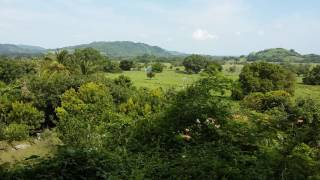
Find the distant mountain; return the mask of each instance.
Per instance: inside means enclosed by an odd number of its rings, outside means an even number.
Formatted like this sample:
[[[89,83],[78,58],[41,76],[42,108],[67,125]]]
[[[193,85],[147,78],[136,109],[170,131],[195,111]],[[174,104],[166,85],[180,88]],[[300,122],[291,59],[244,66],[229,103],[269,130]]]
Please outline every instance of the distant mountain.
[[[285,62],[290,61],[294,62],[298,61],[302,61],[303,59],[302,55],[293,50],[289,50],[281,48],[271,48],[273,49],[268,49],[254,53],[249,54],[247,58],[248,61],[254,61],[261,60],[271,62]]]
[[[0,44],[0,55],[14,56],[25,55],[36,55],[41,54],[46,52],[46,49],[38,46],[23,45],[5,44]]]
[[[116,41],[112,42],[93,42],[89,44],[85,44],[73,46],[65,47],[61,49],[66,49],[72,51],[75,49],[80,48],[89,48],[87,47],[93,48],[100,51],[103,54],[108,56],[121,57],[128,57],[139,56],[147,54],[148,55],[152,55],[162,57],[181,55],[183,53],[171,52],[173,51],[168,51],[157,46],[151,46],[147,44],[141,43],[137,43],[129,41]]]
[[[250,61],[258,61],[277,62],[302,62],[306,63],[315,62],[320,63],[320,56],[315,54],[302,55],[294,50],[293,49],[289,50],[281,48],[270,48],[272,49],[267,49],[262,51],[250,53],[247,57],[247,60]]]

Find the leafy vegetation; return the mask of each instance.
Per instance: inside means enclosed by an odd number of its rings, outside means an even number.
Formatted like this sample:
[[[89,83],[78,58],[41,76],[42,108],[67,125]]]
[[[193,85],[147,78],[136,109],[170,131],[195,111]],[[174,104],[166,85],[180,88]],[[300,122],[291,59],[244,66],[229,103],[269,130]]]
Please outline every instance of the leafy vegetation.
[[[293,73],[285,69],[280,66],[275,64],[271,64],[263,62],[259,62],[261,63],[256,63],[248,64],[244,66],[239,76],[239,81],[234,84],[232,95],[233,99],[241,99],[245,96],[251,93],[256,92],[263,92],[263,93],[276,90],[284,90],[292,94],[294,93],[294,89],[295,77]]]
[[[306,84],[315,85],[320,85],[320,65],[318,65],[316,66],[306,74],[307,75],[303,78],[303,82]]]
[[[19,161],[0,165],[0,174],[2,179],[317,179],[320,175],[319,137],[320,123],[320,98],[316,98],[318,86],[296,84],[294,73],[298,74],[294,65],[257,62],[242,65],[237,61],[233,60],[224,65],[206,56],[194,55],[178,59],[162,59],[149,56],[144,56],[120,60],[105,56],[91,47],[72,51],[60,50],[33,61],[23,61],[11,59],[0,60],[0,67],[11,67],[1,69],[0,96],[0,161],[14,155],[19,156]],[[18,142],[30,141],[31,152],[27,150],[10,150]],[[303,89],[315,95],[311,99],[303,96]],[[145,76],[148,72],[157,73],[155,77],[149,78]],[[306,75],[300,74],[306,78],[316,70],[318,65]],[[19,154],[24,151],[29,157]],[[38,151],[32,147],[42,147]],[[241,100],[235,102],[232,97]],[[124,71],[120,74],[119,67]]]
[[[274,48],[272,49],[267,49],[262,51],[256,52],[254,52],[248,55],[247,58],[248,61],[258,61],[277,62],[289,62],[294,63],[292,62],[305,63],[320,63],[320,56],[315,54],[302,55],[297,52],[294,50],[293,49],[289,50],[281,48]]]

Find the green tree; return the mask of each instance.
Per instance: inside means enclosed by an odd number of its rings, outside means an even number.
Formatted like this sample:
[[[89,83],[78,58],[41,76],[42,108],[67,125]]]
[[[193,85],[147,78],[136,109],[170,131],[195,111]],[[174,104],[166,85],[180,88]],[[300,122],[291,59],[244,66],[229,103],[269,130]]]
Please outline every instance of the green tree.
[[[285,91],[279,90],[277,91],[271,91],[264,94],[265,93],[258,92],[252,93],[247,96],[243,99],[242,104],[244,107],[252,109],[258,111],[263,112],[271,109],[277,107],[285,109],[288,109],[290,105],[290,101],[291,95]]]
[[[320,85],[320,65],[316,65],[318,66],[315,66],[312,70],[307,73],[307,74],[303,79],[303,83],[311,85]]]
[[[203,72],[209,75],[213,75],[217,74],[217,73],[222,71],[223,68],[222,67],[219,63],[213,62],[209,62],[206,66]]]
[[[126,60],[122,60],[120,63],[120,65],[119,65],[122,70],[126,71],[130,71],[130,70],[133,66],[133,62],[131,61]]]
[[[6,83],[10,83],[17,79],[18,79],[29,74],[35,74],[36,72],[36,66],[34,62],[30,61],[24,61],[6,60],[1,60],[0,63],[0,81],[2,81]]]
[[[204,56],[198,55],[191,55],[187,57],[186,57],[183,62],[183,66],[184,66],[187,73],[198,73],[203,69],[205,68],[207,64],[207,60]]]
[[[111,94],[108,88],[102,84],[88,83],[81,86],[78,91],[71,89],[64,93],[61,98],[61,106],[56,109],[57,115],[59,119],[58,128],[61,133],[61,138],[63,142],[71,146],[89,148],[100,148],[109,141],[113,141],[112,136],[113,135],[111,129],[116,126],[117,118],[114,114],[114,107]]]
[[[234,88],[233,94],[241,92],[244,96],[249,94],[253,92],[262,92],[264,93],[269,91],[280,90],[284,90],[292,94],[294,93],[294,89],[295,77],[293,73],[276,64],[272,64],[263,62],[255,63],[245,65],[242,70],[239,76],[239,82],[238,86]],[[240,87],[240,90],[236,89]],[[233,97],[237,97],[235,94]],[[242,96],[237,96],[240,97]]]
[[[6,121],[8,124],[13,123],[25,124],[26,125],[31,129],[35,129],[40,128],[41,125],[44,121],[44,113],[39,111],[34,107],[31,104],[27,103],[17,102],[13,102],[15,103],[12,103],[10,112],[7,114]]]
[[[161,63],[157,62],[157,63],[152,64],[152,71],[156,73],[161,73],[163,71],[164,65]]]
[[[106,58],[100,54],[100,52],[92,48],[86,48],[84,49],[76,49],[74,53],[74,59],[75,57],[74,63],[79,66],[80,72],[81,74],[86,75],[90,74],[102,69],[103,68],[103,64],[106,63]]]

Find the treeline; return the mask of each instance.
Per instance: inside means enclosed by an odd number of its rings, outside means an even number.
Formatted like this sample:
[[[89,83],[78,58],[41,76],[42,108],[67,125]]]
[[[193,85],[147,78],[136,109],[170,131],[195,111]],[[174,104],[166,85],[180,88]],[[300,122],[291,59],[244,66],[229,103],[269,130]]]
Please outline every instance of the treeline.
[[[294,94],[295,76],[293,72],[281,65],[261,62],[245,65],[238,80],[234,82],[223,75],[219,64],[213,63],[198,55],[193,55],[183,59],[187,72],[193,73],[204,72],[199,80],[182,90],[137,88],[128,77],[122,76],[112,80],[104,72],[111,62],[92,49],[77,50],[72,54],[62,51],[38,61],[12,61],[1,64],[0,72],[5,71],[8,76],[0,76],[4,82],[0,86],[0,138],[10,141],[19,140],[47,128],[57,132],[63,143],[53,156],[44,158],[33,157],[11,166],[5,164],[0,167],[1,179],[309,179],[316,179],[320,177],[320,153],[319,149],[320,111],[320,103],[310,99],[295,99]],[[6,71],[6,67],[11,65],[20,70]]]

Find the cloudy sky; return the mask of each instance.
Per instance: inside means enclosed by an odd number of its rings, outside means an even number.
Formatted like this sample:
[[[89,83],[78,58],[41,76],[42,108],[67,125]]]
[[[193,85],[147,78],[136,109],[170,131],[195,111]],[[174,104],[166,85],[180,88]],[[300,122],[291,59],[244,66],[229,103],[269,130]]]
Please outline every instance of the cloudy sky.
[[[120,0],[0,0],[0,43],[9,43],[39,45],[48,48],[53,48],[95,41],[119,41],[124,40],[147,43],[160,46],[166,49],[190,53],[199,53],[215,55],[238,55],[273,47],[282,47],[296,50],[302,53],[320,53],[320,0],[314,0]]]

